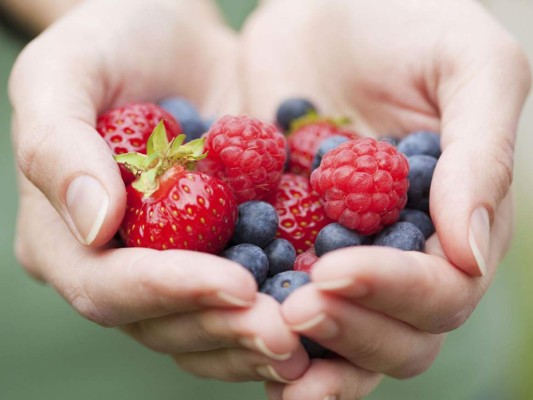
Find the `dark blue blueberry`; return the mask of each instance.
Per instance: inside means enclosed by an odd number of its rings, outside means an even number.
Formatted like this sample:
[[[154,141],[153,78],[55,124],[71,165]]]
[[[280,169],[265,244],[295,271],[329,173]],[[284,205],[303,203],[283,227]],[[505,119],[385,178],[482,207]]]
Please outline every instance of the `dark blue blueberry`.
[[[184,98],[178,97],[166,99],[160,102],[160,106],[176,118],[180,123],[184,133],[187,137],[187,141],[190,141],[201,137],[201,136],[206,130],[205,124],[194,105]]]
[[[284,101],[279,107],[277,111],[276,117],[278,125],[285,131],[288,131],[292,122],[297,119],[306,115],[311,112],[316,111],[316,107],[308,100],[303,98],[293,98]]]
[[[428,155],[438,159],[441,154],[440,135],[436,133],[427,131],[419,131],[410,134],[402,140],[400,142],[397,147],[399,151],[403,153],[408,157],[415,155]]]
[[[416,155],[408,158],[409,166],[409,173],[408,177],[409,183],[407,208],[416,209],[429,213],[429,201],[431,184],[435,167],[437,163],[437,159],[433,157],[425,155]]]
[[[218,118],[212,117],[211,118],[205,119],[204,122],[204,131],[207,132],[211,127],[217,119]]]
[[[336,148],[341,144],[345,142],[349,141],[349,139],[343,136],[338,135],[334,135],[327,138],[322,141],[314,157],[312,165],[312,171],[319,167],[323,157],[327,152]]]
[[[249,201],[238,205],[238,217],[233,236],[231,240],[231,244],[249,243],[254,244],[262,248],[266,246],[275,236],[278,226],[278,216],[276,210],[271,204],[261,201]]]
[[[326,356],[329,352],[326,348],[323,347],[319,344],[306,337],[302,336],[300,339],[300,341],[304,348],[308,354],[309,358],[313,359],[318,358],[322,358]]]
[[[282,272],[288,271],[293,269],[294,262],[296,258],[296,252],[294,246],[288,241],[282,238],[273,240],[263,249],[268,258],[269,262],[269,269],[268,276],[273,276]]]
[[[252,244],[240,244],[229,248],[220,254],[222,257],[240,264],[245,268],[252,273],[258,285],[261,285],[267,277],[268,269],[268,258],[261,248]]]
[[[414,224],[407,222],[399,222],[385,229],[377,235],[373,245],[392,247],[407,251],[423,251],[425,246],[425,241],[423,233]]]
[[[357,233],[337,223],[331,223],[320,230],[315,241],[315,253],[319,257],[331,251],[347,247],[358,246],[362,244],[361,236]]]
[[[281,304],[293,291],[310,282],[310,278],[307,273],[300,271],[286,271],[267,279],[261,288],[262,292],[272,297]]]
[[[420,229],[426,239],[430,237],[435,231],[434,225],[429,215],[423,212],[418,210],[408,209],[403,209],[400,214],[400,221],[404,222],[408,222],[413,224]]]

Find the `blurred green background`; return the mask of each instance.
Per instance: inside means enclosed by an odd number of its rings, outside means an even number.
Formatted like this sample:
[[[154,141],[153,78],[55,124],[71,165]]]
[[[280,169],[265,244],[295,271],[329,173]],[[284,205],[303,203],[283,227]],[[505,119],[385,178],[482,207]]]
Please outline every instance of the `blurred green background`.
[[[14,259],[12,248],[17,204],[14,168],[9,132],[10,110],[6,94],[7,79],[14,59],[24,45],[24,41],[5,28],[0,26],[0,254],[0,400],[50,399],[130,399],[265,399],[261,384],[228,384],[196,379],[177,370],[169,358],[149,352],[115,330],[100,328],[82,319],[50,289],[34,282],[25,275]],[[386,380],[370,398],[376,400],[403,399],[465,400],[469,399],[498,400],[533,399],[533,304],[532,277],[533,243],[531,239],[533,167],[529,154],[532,147],[533,108],[530,100],[520,127],[515,187],[518,211],[516,240],[493,285],[468,323],[458,331],[450,334],[443,352],[427,374],[409,381]],[[522,42],[529,54],[533,54],[533,37],[530,23],[533,17],[533,2],[517,0],[486,0],[486,4]],[[252,0],[220,0],[221,4],[233,26],[238,27],[256,3]]]

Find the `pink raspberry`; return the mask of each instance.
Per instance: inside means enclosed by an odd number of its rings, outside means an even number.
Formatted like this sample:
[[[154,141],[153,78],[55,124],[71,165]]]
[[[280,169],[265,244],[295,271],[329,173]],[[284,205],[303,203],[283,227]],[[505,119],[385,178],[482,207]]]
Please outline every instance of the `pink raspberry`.
[[[233,191],[239,203],[251,200],[259,200],[264,198],[277,188],[281,178],[286,157],[285,144],[285,138],[274,126],[246,116],[226,116],[216,121],[206,136],[205,149],[208,154],[206,159],[201,161],[198,166],[199,170],[225,181]]]
[[[312,266],[318,261],[319,257],[316,255],[314,247],[312,247],[297,256],[294,265],[294,270],[303,272],[310,273]]]
[[[330,151],[323,157],[320,167],[315,170],[310,178],[313,189],[323,197],[325,212],[327,216],[343,225],[364,235],[373,234],[381,230],[384,226],[391,225],[399,219],[399,213],[405,206],[407,199],[409,165],[405,156],[396,150],[390,143],[369,138],[363,138],[344,143],[335,149]]]

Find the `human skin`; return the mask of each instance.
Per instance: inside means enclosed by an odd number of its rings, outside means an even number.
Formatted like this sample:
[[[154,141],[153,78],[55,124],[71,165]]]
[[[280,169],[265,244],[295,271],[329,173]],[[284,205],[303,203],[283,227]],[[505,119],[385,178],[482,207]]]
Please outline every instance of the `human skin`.
[[[197,375],[227,380],[295,380],[291,385],[268,385],[270,399],[360,398],[372,391],[383,373],[402,378],[413,376],[427,369],[438,352],[446,332],[461,325],[481,298],[511,240],[512,208],[508,191],[512,174],[512,153],[517,120],[530,83],[528,65],[516,43],[472,1],[327,1],[273,0],[257,11],[239,40],[223,26],[215,10],[207,1],[187,2],[187,18],[180,18],[186,1],[161,0],[150,2],[117,0],[112,4],[96,0],[79,8],[28,47],[17,62],[9,87],[14,110],[14,140],[20,171],[20,210],[16,244],[18,258],[32,275],[51,284],[84,316],[105,326],[119,326],[150,348],[173,355],[180,366]],[[176,93],[191,99],[208,114],[244,112],[270,119],[281,99],[297,94],[314,99],[324,111],[351,115],[362,134],[404,134],[414,129],[428,128],[442,131],[444,153],[438,165],[431,195],[431,210],[438,234],[429,240],[426,254],[367,248],[338,251],[323,258],[313,272],[313,283],[294,294],[281,308],[272,300],[257,293],[252,279],[238,266],[213,256],[172,251],[162,253],[144,249],[117,249],[111,241],[124,213],[125,192],[110,152],[93,128],[97,113],[130,100],[156,100]],[[295,335],[302,332],[332,349],[342,357],[309,363]]]
[[[276,400],[341,398],[348,399],[364,397],[378,380],[381,373],[402,379],[426,371],[437,354],[447,332],[460,327],[470,315],[489,286],[499,264],[509,247],[513,229],[513,210],[510,189],[513,172],[513,156],[518,119],[530,86],[530,70],[525,55],[517,43],[477,2],[466,0],[414,0],[403,2],[392,0],[270,0],[250,18],[243,32],[244,75],[246,92],[242,100],[250,113],[263,117],[272,115],[278,103],[287,97],[302,96],[313,100],[323,112],[351,116],[356,129],[364,135],[395,135],[400,137],[412,131],[426,129],[441,132],[443,152],[435,171],[430,197],[430,211],[438,232],[427,241],[426,254],[389,249],[362,247],[336,251],[321,258],[312,271],[312,283],[293,294],[282,306],[284,318],[294,331],[305,335],[338,353],[338,359],[314,360],[304,376],[291,385],[267,384],[269,399]]]

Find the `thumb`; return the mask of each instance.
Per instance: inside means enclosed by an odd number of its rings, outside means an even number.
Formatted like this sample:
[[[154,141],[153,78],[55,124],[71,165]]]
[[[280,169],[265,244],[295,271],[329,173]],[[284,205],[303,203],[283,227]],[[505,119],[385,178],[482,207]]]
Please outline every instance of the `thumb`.
[[[498,53],[475,71],[456,72],[454,76],[442,77],[438,95],[439,108],[442,112],[442,137],[443,153],[436,167],[431,193],[430,208],[444,252],[452,263],[467,273],[474,276],[486,275],[491,267],[501,260],[488,260],[490,247],[499,246],[502,257],[507,243],[491,243],[491,226],[493,217],[501,202],[508,192],[512,181],[515,138],[518,120],[530,85],[530,76],[528,63],[519,47],[513,41],[493,50]]]
[[[65,72],[62,66],[37,71],[31,57],[22,56],[15,67],[10,82],[10,95],[14,110],[13,127],[13,139],[18,164],[25,177],[45,195],[61,216],[75,237],[84,245],[99,246],[108,242],[116,233],[124,215],[126,200],[125,188],[118,168],[107,145],[94,128],[97,106],[90,88],[84,86],[83,81]],[[48,70],[64,72],[49,74]]]

